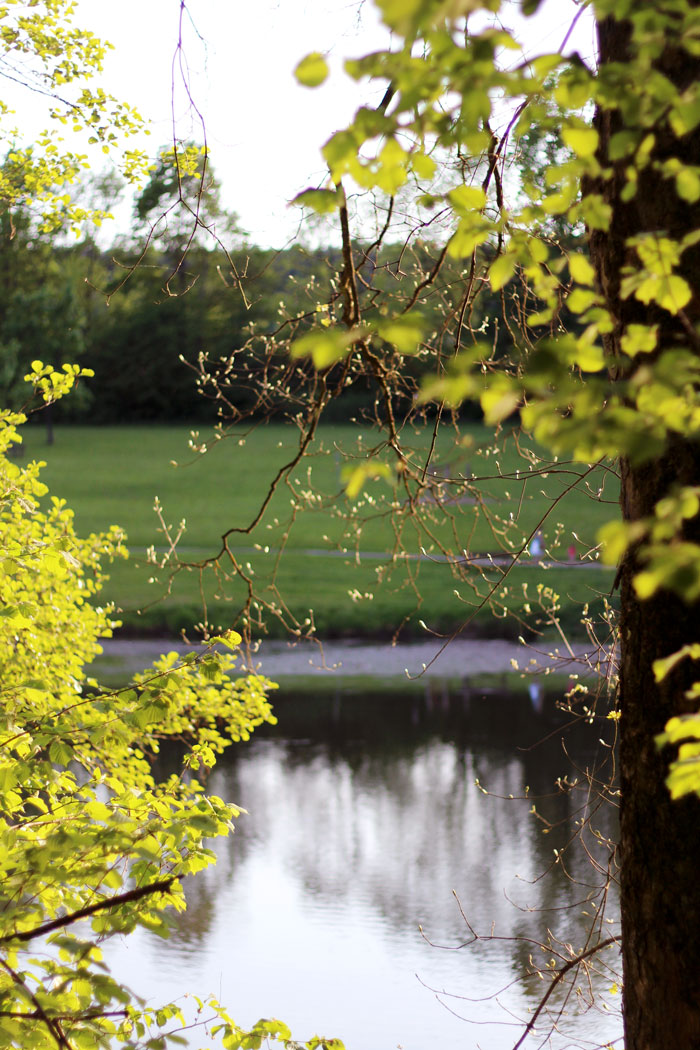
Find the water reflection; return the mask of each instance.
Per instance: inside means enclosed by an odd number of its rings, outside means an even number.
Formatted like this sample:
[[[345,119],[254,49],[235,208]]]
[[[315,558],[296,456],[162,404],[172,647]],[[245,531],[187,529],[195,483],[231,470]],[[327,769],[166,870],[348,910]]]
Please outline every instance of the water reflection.
[[[271,1015],[284,1018],[301,1038],[318,1031],[340,1036],[354,1050],[400,1047],[425,1050],[450,1043],[500,1050],[513,1044],[521,1030],[497,1001],[477,1002],[507,985],[527,968],[534,944],[551,928],[562,941],[583,945],[593,906],[583,903],[601,882],[584,850],[576,848],[554,863],[572,835],[572,822],[593,811],[594,794],[553,791],[555,778],[571,771],[571,758],[580,772],[594,769],[610,755],[598,728],[570,724],[548,696],[528,697],[463,689],[451,694],[441,685],[430,684],[422,691],[376,695],[286,695],[277,703],[280,724],[238,750],[211,776],[210,791],[245,807],[234,837],[219,845],[219,863],[187,886],[188,907],[167,943],[144,937],[115,952],[112,965],[148,994],[162,998],[193,990],[219,995],[241,1024]],[[568,1023],[579,1045],[597,1045],[618,1035],[615,1017],[589,1013]],[[545,987],[540,980],[514,986],[501,1002],[525,1018]],[[430,942],[453,948],[470,938],[462,910],[478,933],[522,938],[486,941],[457,951],[436,948]],[[614,813],[608,805],[595,814],[593,825],[604,837],[613,834]],[[607,849],[588,836],[593,860],[606,865]],[[571,1000],[585,1008],[585,991]],[[567,1035],[551,1045],[573,1045]],[[529,813],[537,795],[539,816]],[[491,793],[486,797],[475,784],[476,779]],[[472,1028],[449,1010],[475,1022]]]

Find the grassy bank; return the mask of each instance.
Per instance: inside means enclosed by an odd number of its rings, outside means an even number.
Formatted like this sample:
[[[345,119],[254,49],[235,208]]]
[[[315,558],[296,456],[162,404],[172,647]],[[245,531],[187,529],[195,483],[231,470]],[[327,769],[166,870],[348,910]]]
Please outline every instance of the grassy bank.
[[[614,479],[599,470],[587,479],[589,494],[565,491],[574,477],[564,464],[543,476],[510,440],[497,454],[490,450],[488,432],[473,426],[460,448],[445,442],[432,461],[444,475],[483,476],[477,495],[439,505],[440,491],[409,515],[384,481],[368,481],[353,504],[345,497],[342,470],[361,462],[372,436],[349,426],[326,427],[290,484],[280,484],[258,526],[247,532],[278,470],[293,455],[296,430],[270,425],[214,444],[205,455],[188,448],[189,431],[176,427],[58,428],[55,445],[47,448],[40,428],[26,429],[24,457],[47,461],[43,474],[52,494],[67,499],[82,533],[117,523],[127,530],[132,558],[112,564],[106,596],[119,606],[123,622],[133,631],[176,631],[202,619],[205,601],[209,622],[230,626],[244,599],[243,583],[203,565],[221,546],[221,536],[231,528],[242,530],[229,536],[231,551],[270,601],[283,602],[301,620],[312,614],[320,635],[388,635],[404,620],[408,634],[422,633],[421,621],[443,632],[470,618],[476,631],[493,634],[518,634],[522,627],[516,620],[502,621],[478,604],[490,589],[530,621],[543,620],[553,592],[559,595],[560,615],[567,630],[576,630],[584,603],[599,605],[611,586],[612,574],[596,565],[578,564],[595,542],[596,529],[612,512],[605,500],[615,501]],[[565,564],[574,545],[577,564],[546,567],[531,560],[501,580],[504,565],[471,573],[477,589],[451,572],[440,551],[445,545],[466,550],[471,558],[489,553],[502,558],[536,527],[548,508],[553,508],[543,530],[552,557]],[[160,567],[170,542],[184,520],[177,556],[192,565],[172,574],[173,560]],[[425,456],[429,433],[414,434],[415,461]],[[154,547],[157,566],[146,561],[147,548]],[[156,496],[162,509],[162,521],[153,510]],[[271,634],[282,631],[268,615]]]

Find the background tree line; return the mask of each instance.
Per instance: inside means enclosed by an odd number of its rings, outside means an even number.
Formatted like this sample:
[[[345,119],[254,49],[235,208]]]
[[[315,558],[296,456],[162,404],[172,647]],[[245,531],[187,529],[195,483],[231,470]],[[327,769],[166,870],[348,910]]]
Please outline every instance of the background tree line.
[[[144,422],[235,422],[241,415],[264,419],[279,413],[293,417],[298,408],[293,391],[308,384],[304,365],[298,362],[283,384],[268,384],[268,397],[260,399],[261,381],[272,365],[288,372],[290,364],[282,337],[303,335],[318,319],[319,305],[328,304],[324,319],[332,323],[338,298],[335,284],[341,263],[340,248],[294,244],[279,250],[251,245],[239,229],[236,215],[223,211],[215,178],[210,175],[203,193],[205,235],[191,238],[189,218],[172,215],[172,167],[163,148],[155,160],[149,181],[134,201],[132,233],[107,245],[95,224],[86,224],[79,239],[69,238],[64,229],[39,229],[26,208],[5,202],[0,205],[0,391],[5,405],[21,408],[25,394],[23,378],[35,358],[57,367],[76,360],[96,375],[81,382],[73,397],[54,406],[55,420],[101,424]],[[428,283],[416,301],[426,323],[436,326],[457,308],[464,280],[462,260],[444,259],[444,242],[437,233],[433,238],[356,245],[362,295],[368,309],[389,295],[398,305],[409,300],[423,279]],[[484,284],[468,324],[489,338],[496,358],[507,354],[523,329],[521,304],[512,295],[508,308],[513,325],[505,324],[502,297]],[[328,407],[325,418],[338,422],[371,415],[377,392],[370,377],[356,377],[352,385]],[[92,176],[80,191],[93,210],[109,212],[122,190],[120,183],[108,176]],[[434,369],[430,356],[415,355],[402,363],[406,405],[410,405],[421,378]],[[536,141],[522,154],[523,175],[538,178],[544,163]],[[482,418],[477,399],[459,406],[463,417]],[[426,280],[436,267],[440,268],[440,280]],[[218,221],[216,235],[211,237],[212,216]],[[199,187],[194,177],[189,181],[193,192]]]

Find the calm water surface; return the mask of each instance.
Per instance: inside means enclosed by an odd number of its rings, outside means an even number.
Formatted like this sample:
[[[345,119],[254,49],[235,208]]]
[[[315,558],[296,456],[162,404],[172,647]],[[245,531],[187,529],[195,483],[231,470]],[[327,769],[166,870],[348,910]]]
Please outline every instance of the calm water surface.
[[[547,958],[534,945],[551,929],[561,941],[583,946],[593,907],[584,901],[602,881],[581,848],[554,862],[572,835],[573,822],[585,815],[602,835],[614,834],[614,814],[607,808],[595,811],[595,796],[583,790],[572,795],[556,792],[556,777],[592,768],[610,755],[597,727],[571,726],[549,697],[537,699],[471,690],[467,685],[454,694],[434,682],[405,694],[392,691],[375,696],[338,691],[305,697],[288,691],[277,702],[278,723],[232,753],[210,778],[209,790],[245,808],[233,837],[218,844],[218,864],[187,885],[188,909],[167,941],[141,934],[118,945],[108,956],[113,969],[136,990],[157,1002],[191,993],[217,995],[240,1024],[248,1025],[265,1015],[283,1018],[301,1040],[316,1033],[343,1038],[349,1050],[435,1050],[438,1046],[505,1050],[516,1043],[525,1020],[547,986],[539,979],[518,982],[531,954],[539,962]],[[567,1022],[546,1042],[550,1028],[540,1024],[525,1046],[600,1046],[620,1036],[612,974],[607,971],[595,982],[601,995],[596,1009],[588,1009],[588,985],[582,978],[570,993]],[[465,916],[479,934],[503,937],[459,948],[470,939]],[[608,852],[589,836],[593,860],[605,867]],[[197,1035],[191,1045],[214,1046],[216,1042]],[[536,796],[542,819],[529,813]],[[607,914],[617,919],[612,899]],[[551,1001],[561,1006],[565,991]]]

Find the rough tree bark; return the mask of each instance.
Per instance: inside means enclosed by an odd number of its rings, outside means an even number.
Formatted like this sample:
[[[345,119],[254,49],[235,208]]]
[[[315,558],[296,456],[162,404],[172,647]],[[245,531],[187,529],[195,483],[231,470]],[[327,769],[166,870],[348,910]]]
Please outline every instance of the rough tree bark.
[[[654,739],[670,717],[694,709],[684,694],[698,669],[687,660],[661,684],[654,684],[652,662],[699,638],[700,605],[688,605],[669,593],[660,593],[650,600],[638,601],[632,582],[639,565],[633,550],[620,568],[621,605],[620,756],[621,802],[620,861],[626,1050],[698,1050],[700,1046],[700,799],[694,796],[681,802],[672,802],[665,785],[669,756],[656,750]],[[630,323],[659,324],[659,353],[677,346],[700,354],[700,340],[693,330],[700,320],[700,251],[686,251],[680,272],[696,293],[683,318],[620,296],[621,269],[632,260],[627,238],[656,229],[679,241],[690,230],[700,228],[700,204],[691,205],[677,197],[672,180],[664,179],[650,165],[640,173],[638,193],[629,203],[620,199],[626,161],[613,166],[613,178],[596,186],[612,206],[612,224],[607,232],[594,231],[589,241],[599,285],[615,323],[606,350],[616,355],[623,328]],[[621,505],[624,519],[633,520],[652,514],[654,506],[674,485],[700,485],[700,447],[693,441],[677,439],[661,457],[640,465],[621,461]],[[656,129],[655,160],[674,154],[688,164],[700,165],[700,131],[696,129],[679,140],[663,125]],[[606,18],[599,26],[600,66],[628,59],[629,27],[623,22]],[[657,65],[680,89],[700,78],[700,61],[679,48],[668,45]],[[596,115],[601,159],[606,163],[609,137],[622,127],[618,111],[599,110]],[[698,521],[690,524],[688,538],[700,540]]]

